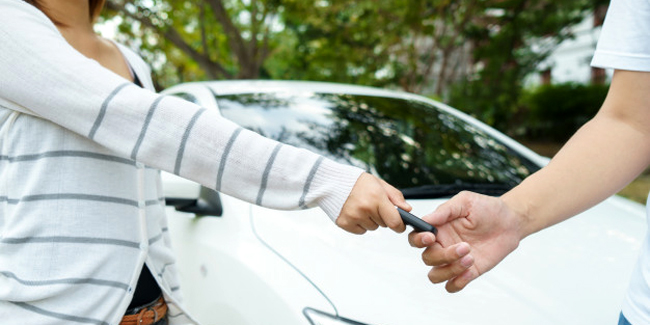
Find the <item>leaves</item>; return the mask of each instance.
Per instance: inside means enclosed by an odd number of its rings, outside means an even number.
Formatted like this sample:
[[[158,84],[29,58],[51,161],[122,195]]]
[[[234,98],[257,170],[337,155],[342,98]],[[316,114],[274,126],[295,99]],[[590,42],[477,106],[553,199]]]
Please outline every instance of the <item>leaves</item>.
[[[121,19],[120,30],[124,41],[142,48],[142,55],[153,65],[159,87],[165,87],[179,82],[206,79],[269,78],[273,79],[318,80],[397,88],[412,92],[430,94],[449,100],[496,125],[510,114],[521,91],[523,77],[532,72],[558,42],[571,36],[565,27],[579,21],[596,0],[331,0],[304,1],[300,0],[108,0],[106,16],[117,14]],[[534,46],[543,38],[545,47]]]
[[[455,85],[450,95],[451,104],[473,114],[489,124],[506,131],[512,129],[518,121],[518,103],[523,87],[523,81],[526,76],[535,71],[539,63],[546,58],[558,43],[572,36],[567,28],[583,19],[585,12],[593,6],[590,0],[575,0],[571,1],[559,0],[516,0],[500,1],[494,0],[489,2],[482,20],[473,19],[467,41],[474,45],[473,58],[479,68],[474,71],[474,76]]]
[[[279,5],[277,0],[253,0],[245,4],[239,1],[205,0],[140,0],[134,1],[110,0],[106,2],[107,12],[104,17],[118,15],[122,21],[119,28],[123,38],[119,41],[133,44],[142,49],[142,54],[153,66],[159,85],[163,87],[185,81],[201,79],[229,79],[258,78],[262,70],[262,65],[269,55],[277,33],[271,28],[275,24]]]

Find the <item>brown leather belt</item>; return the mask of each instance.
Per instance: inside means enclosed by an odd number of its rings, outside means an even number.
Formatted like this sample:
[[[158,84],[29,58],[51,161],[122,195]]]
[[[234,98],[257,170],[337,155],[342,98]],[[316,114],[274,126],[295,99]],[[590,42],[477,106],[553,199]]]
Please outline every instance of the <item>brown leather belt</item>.
[[[161,320],[166,316],[168,308],[163,298],[162,297],[153,304],[149,306],[144,307],[135,313],[134,314],[126,315],[121,319],[120,325],[150,325],[155,323]]]

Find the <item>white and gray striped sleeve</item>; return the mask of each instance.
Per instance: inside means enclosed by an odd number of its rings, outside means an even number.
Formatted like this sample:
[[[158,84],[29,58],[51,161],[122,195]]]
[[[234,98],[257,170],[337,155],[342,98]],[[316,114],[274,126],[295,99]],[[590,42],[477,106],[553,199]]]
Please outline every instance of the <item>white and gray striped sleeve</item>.
[[[353,167],[339,164],[307,151],[278,143],[241,128],[213,111],[174,97],[163,97],[134,85],[77,52],[70,46],[46,17],[29,5],[16,5],[16,1],[0,1],[0,44],[4,44],[0,56],[0,96],[25,107],[44,118],[95,141],[120,155],[198,182],[206,186],[257,204],[277,209],[290,209],[319,206],[334,220],[362,171]]]

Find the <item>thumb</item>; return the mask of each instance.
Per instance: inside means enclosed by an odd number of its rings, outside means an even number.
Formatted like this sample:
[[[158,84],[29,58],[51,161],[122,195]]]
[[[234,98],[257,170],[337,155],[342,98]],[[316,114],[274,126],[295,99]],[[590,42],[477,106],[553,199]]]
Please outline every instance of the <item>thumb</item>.
[[[433,225],[440,226],[454,219],[466,217],[468,214],[471,203],[471,193],[467,192],[461,192],[448,201],[438,207],[435,211],[424,216],[422,219]]]

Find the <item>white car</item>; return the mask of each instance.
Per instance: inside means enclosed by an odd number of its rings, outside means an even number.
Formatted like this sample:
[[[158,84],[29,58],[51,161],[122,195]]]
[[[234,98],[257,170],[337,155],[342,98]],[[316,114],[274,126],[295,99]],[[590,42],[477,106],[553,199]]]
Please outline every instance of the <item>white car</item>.
[[[622,300],[646,228],[643,206],[615,196],[575,218],[524,240],[518,249],[493,270],[458,293],[449,295],[442,285],[434,285],[426,278],[429,268],[422,263],[420,251],[408,246],[407,233],[397,234],[385,228],[360,236],[347,233],[337,227],[318,209],[295,211],[276,211],[256,206],[210,190],[170,174],[163,174],[169,214],[169,228],[178,258],[183,292],[190,312],[205,324],[352,325],[481,324],[616,324]],[[373,88],[326,83],[267,81],[223,81],[182,84],[166,90],[165,94],[179,96],[220,112],[226,118],[276,140],[311,150],[339,161],[358,166],[381,177],[402,190],[417,215],[424,215],[461,190],[467,189],[498,196],[549,161],[480,122],[438,102],[416,95]]]

